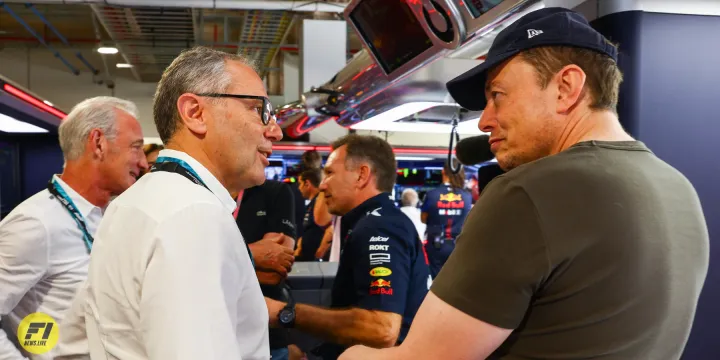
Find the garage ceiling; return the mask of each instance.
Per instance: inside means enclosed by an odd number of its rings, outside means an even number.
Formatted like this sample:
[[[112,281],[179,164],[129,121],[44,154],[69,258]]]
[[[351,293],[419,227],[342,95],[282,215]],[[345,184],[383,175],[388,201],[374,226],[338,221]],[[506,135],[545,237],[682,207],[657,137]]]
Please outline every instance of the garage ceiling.
[[[340,19],[340,14],[284,11],[280,10],[234,10],[148,7],[136,8],[95,5],[60,5],[36,4],[31,7],[21,4],[6,4],[6,8],[0,10],[0,49],[11,48],[40,49],[32,52],[32,62],[71,72],[71,67],[83,72],[97,71],[97,78],[111,81],[116,77],[124,77],[143,82],[156,82],[169,63],[184,49],[197,45],[209,46],[226,52],[243,54],[257,60],[262,77],[282,76],[282,57],[285,52],[298,52],[300,22],[304,19]],[[349,53],[355,52],[361,48],[360,40],[349,30]],[[118,47],[120,53],[113,55],[101,55],[95,51],[101,45]],[[15,16],[28,25],[51,49],[42,44]],[[118,63],[130,63],[132,68],[117,68]],[[346,3],[350,0],[331,0],[330,3]],[[269,89],[272,93],[277,93],[279,89]],[[80,57],[87,60],[86,65]],[[273,81],[277,84],[283,81]]]

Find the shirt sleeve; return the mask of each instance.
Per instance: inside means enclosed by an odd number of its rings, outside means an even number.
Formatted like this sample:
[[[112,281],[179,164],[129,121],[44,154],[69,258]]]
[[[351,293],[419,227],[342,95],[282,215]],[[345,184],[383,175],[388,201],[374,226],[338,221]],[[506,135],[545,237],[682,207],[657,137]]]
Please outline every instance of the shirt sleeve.
[[[248,255],[243,256],[239,251],[237,242],[242,242],[237,226],[229,215],[216,206],[205,204],[197,204],[178,212],[158,227],[156,235],[156,244],[146,270],[141,292],[140,311],[140,328],[149,359],[176,359],[180,360],[203,359],[242,359],[236,336],[236,319],[243,315],[238,314],[238,303],[242,289],[247,287],[246,280],[253,277],[243,276],[243,270],[252,269]],[[248,311],[268,311],[265,309],[248,309]],[[242,266],[243,262],[248,262],[247,266]]]
[[[533,295],[549,272],[549,263],[540,224],[535,207],[525,190],[503,178],[498,178],[486,191],[472,210],[456,243],[456,247],[433,283],[431,291],[446,303],[475,318],[505,329],[516,329],[525,315]]]
[[[0,224],[0,290],[0,315],[4,316],[11,313],[30,288],[31,288],[45,275],[48,268],[48,235],[45,226],[38,218],[19,214],[12,214]],[[0,327],[0,359],[5,360],[25,359],[10,339],[16,339],[16,334],[8,334]]]
[[[432,192],[433,191],[428,191],[425,195],[422,202],[421,208],[421,212],[425,213],[429,213],[431,205],[430,200]]]
[[[270,199],[272,202],[268,206],[271,210],[268,214],[267,223],[268,227],[266,232],[273,232],[282,233],[294,239],[297,239],[297,231],[295,219],[295,200],[292,190],[288,184],[280,183],[275,197]]]
[[[353,278],[356,292],[359,298],[358,307],[369,310],[378,310],[403,315],[408,294],[413,256],[406,240],[399,238],[395,232],[387,231],[375,221],[365,223],[363,227],[354,229],[349,244],[354,247],[353,252],[356,256],[353,271]],[[416,240],[415,234],[407,234]]]

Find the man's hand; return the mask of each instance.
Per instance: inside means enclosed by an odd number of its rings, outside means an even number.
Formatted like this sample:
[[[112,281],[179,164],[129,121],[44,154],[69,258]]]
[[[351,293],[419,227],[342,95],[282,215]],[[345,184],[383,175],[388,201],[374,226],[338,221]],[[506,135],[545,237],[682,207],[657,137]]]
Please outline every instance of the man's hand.
[[[277,237],[281,237],[281,240],[278,241],[279,244],[287,247],[291,249],[294,249],[295,245],[295,241],[293,238],[282,233],[273,232],[269,232],[264,235],[263,239],[267,239],[269,238],[274,239]]]
[[[280,311],[287,305],[283,302],[279,301],[265,297],[266,304],[268,309],[269,319],[269,323],[270,327],[278,327],[279,323],[278,320]]]
[[[292,241],[292,239],[283,234],[269,233],[261,240],[249,245],[256,266],[259,270],[268,271],[274,271],[285,277],[290,270],[294,261],[293,250],[287,246],[288,238]]]

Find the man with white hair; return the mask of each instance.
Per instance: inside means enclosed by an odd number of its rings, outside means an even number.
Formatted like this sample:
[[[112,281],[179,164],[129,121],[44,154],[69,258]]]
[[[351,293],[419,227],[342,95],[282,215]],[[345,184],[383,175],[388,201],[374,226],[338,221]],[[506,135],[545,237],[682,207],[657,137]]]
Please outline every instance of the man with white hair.
[[[142,149],[143,137],[140,125],[137,120],[137,107],[131,102],[111,97],[95,97],[84,101],[75,106],[59,127],[59,140],[65,162],[63,174],[51,177],[47,188],[21,203],[0,223],[0,311],[3,318],[4,330],[0,330],[0,359],[49,359],[49,353],[35,354],[45,349],[25,345],[26,335],[20,340],[21,350],[14,346],[22,319],[33,313],[43,313],[60,322],[78,287],[86,278],[95,231],[111,198],[120,194],[132,185],[147,165]],[[26,331],[31,339],[40,339],[45,327],[34,337],[32,331]]]
[[[143,359],[174,360],[219,359],[270,360],[268,310],[257,279],[252,258],[233,216],[237,204],[230,194],[264,183],[273,141],[282,139],[282,133],[274,118],[264,85],[250,61],[244,57],[198,46],[180,54],[165,71],[157,87],[154,103],[154,120],[160,137],[165,145],[150,172],[142,177],[136,185],[113,201],[99,227],[90,265],[87,284],[77,301],[82,301],[90,356],[94,359]]]
[[[414,189],[410,188],[405,188],[401,194],[401,206],[400,210],[408,216],[415,226],[418,233],[420,239],[423,240],[425,237],[426,224],[422,222],[421,211],[417,206],[419,199],[419,195]]]

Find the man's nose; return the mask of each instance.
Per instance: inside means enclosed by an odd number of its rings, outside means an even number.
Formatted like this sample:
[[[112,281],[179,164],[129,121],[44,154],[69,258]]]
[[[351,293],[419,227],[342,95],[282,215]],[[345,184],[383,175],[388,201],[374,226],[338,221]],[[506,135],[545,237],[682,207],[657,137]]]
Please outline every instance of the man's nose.
[[[140,156],[139,163],[138,165],[141,170],[147,170],[149,167],[147,160],[147,158],[143,155],[144,156]]]
[[[488,102],[484,110],[481,114],[478,125],[478,129],[486,133],[491,133],[496,126],[496,116],[494,106],[492,102]]]
[[[280,127],[277,123],[274,116],[273,117],[271,121],[268,125],[265,132],[265,137],[269,140],[273,142],[280,141],[283,137],[282,131]]]

